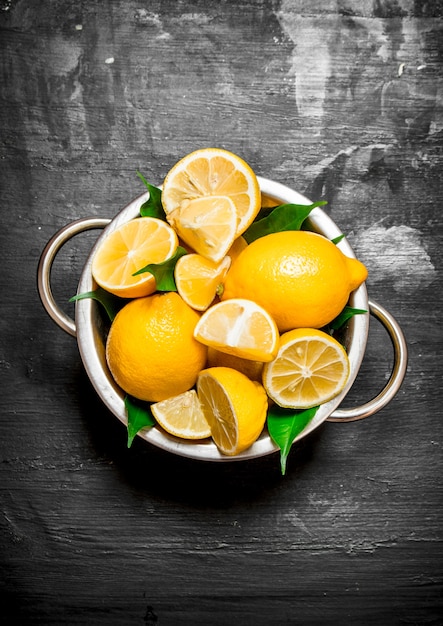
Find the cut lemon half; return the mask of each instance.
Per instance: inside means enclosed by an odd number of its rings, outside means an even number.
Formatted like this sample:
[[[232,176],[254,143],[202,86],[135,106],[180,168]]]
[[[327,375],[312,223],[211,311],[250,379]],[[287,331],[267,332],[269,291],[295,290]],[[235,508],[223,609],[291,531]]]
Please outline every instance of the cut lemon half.
[[[307,329],[302,328],[285,332],[280,339],[280,347],[276,358],[270,363],[265,364],[263,372],[263,384],[270,398],[279,405],[286,408],[303,409],[312,407],[325,403],[337,396],[344,388],[349,376],[350,369],[348,356],[343,346],[332,337],[324,332],[316,329]]]
[[[211,430],[203,412],[199,399],[195,390],[193,389],[179,395],[151,405],[151,410],[158,424],[168,433],[181,438],[190,439],[200,439],[207,438],[211,435]]]
[[[174,272],[175,283],[179,294],[187,304],[196,310],[203,311],[207,309],[213,301],[222,282],[231,264],[231,260],[229,256],[225,257],[220,263],[216,263],[198,254],[188,254],[183,256],[177,261]]]
[[[257,440],[263,429],[266,418],[268,405],[265,391],[261,384],[249,380],[245,375],[234,369],[223,367],[215,367],[203,370],[199,375],[197,382],[197,393],[205,416],[210,426],[212,439],[220,451],[226,455],[236,455],[248,448]]]
[[[261,194],[256,175],[248,164],[238,156],[228,151],[217,148],[205,148],[190,153],[175,164],[167,174],[163,183],[162,198],[163,207],[167,215],[174,211],[179,211],[188,203],[202,197],[223,196],[230,198],[235,205],[236,217],[236,236],[242,234],[255,218],[261,207]]]
[[[279,334],[276,324],[270,315],[263,308],[252,301],[245,299],[232,299],[215,304],[205,311],[197,323],[194,332],[194,337],[203,344],[224,352],[255,361],[269,362],[273,360],[277,353],[279,342]]]
[[[140,217],[132,220],[120,226],[105,238],[95,253],[92,262],[92,275],[99,286],[113,294],[125,298],[135,298],[149,295],[157,289],[154,276],[148,272],[133,277],[136,271],[151,263],[161,263],[173,255],[178,245],[178,237],[172,228],[164,221],[150,217]]]
[[[221,262],[232,245],[236,236],[236,225],[237,221],[235,205],[230,198],[222,196],[213,196],[195,199],[191,201],[185,201],[181,207],[169,213],[166,218],[182,240],[196,252],[215,262]]]

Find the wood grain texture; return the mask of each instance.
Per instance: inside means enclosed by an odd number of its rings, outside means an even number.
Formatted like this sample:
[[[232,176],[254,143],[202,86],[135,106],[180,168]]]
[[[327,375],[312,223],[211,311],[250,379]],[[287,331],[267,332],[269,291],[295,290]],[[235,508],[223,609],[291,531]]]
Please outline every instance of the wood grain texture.
[[[133,624],[190,625],[442,625],[442,364],[441,291],[442,265],[443,7],[441,2],[402,0],[356,0],[143,1],[1,0],[0,5],[0,237],[1,271],[0,584],[2,623],[76,626]],[[42,309],[36,289],[36,268],[41,251],[54,232],[72,220],[87,216],[111,217],[144,189],[136,175],[137,168],[156,185],[180,156],[202,146],[222,146],[242,156],[261,175],[291,186],[315,200],[327,199],[326,211],[346,233],[356,252],[369,268],[368,292],[397,318],[406,334],[410,356],[407,376],[395,400],[376,417],[346,425],[326,423],[291,452],[286,478],[280,476],[277,456],[230,464],[211,464],[174,457],[139,440],[127,451],[124,429],[99,401],[84,371],[75,341],[59,330]],[[345,406],[358,405],[377,393],[389,377],[393,353],[384,330],[373,320],[365,360]],[[71,297],[97,231],[73,239],[57,257],[51,282],[57,299],[72,316]]]

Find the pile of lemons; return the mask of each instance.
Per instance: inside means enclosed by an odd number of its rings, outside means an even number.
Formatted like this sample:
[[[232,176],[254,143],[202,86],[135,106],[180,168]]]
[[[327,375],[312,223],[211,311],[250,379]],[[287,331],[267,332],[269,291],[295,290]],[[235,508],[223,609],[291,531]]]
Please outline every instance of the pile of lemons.
[[[321,329],[334,319],[347,303],[350,293],[366,279],[367,270],[359,260],[345,256],[336,245],[321,235],[302,230],[278,232],[262,236],[248,245],[242,235],[255,219],[262,205],[260,188],[254,171],[239,157],[224,149],[199,149],[184,157],[169,171],[163,183],[161,200],[167,220],[150,217],[138,217],[117,228],[104,239],[93,257],[92,274],[98,285],[110,292],[128,300],[113,321],[107,338],[106,359],[113,378],[126,393],[150,403],[152,412],[161,427],[175,436],[191,439],[211,437],[223,455],[235,455],[252,445],[260,435],[265,424],[269,401],[293,409],[309,408],[326,402],[340,393],[349,377],[349,361],[343,346]],[[157,292],[154,276],[148,272],[135,274],[149,263],[161,263],[173,256],[179,244],[188,251],[175,264],[174,277],[177,291]]]

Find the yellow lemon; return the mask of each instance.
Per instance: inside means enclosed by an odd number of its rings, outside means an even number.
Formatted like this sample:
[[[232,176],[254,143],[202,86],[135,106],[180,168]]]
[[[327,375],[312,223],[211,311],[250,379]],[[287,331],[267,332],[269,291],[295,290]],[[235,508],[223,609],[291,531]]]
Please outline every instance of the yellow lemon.
[[[113,294],[125,298],[132,298],[146,296],[157,290],[154,276],[148,272],[136,276],[132,274],[151,263],[161,263],[173,255],[178,245],[178,239],[174,230],[164,221],[150,217],[140,217],[123,224],[113,231],[102,241],[94,255],[92,263],[92,274],[97,283],[103,288]]]
[[[321,235],[305,231],[286,231],[267,235],[254,241],[246,247],[232,264],[227,274],[221,299],[225,301],[234,298],[246,298],[254,301],[266,309],[276,322],[280,332],[301,327],[320,328],[326,325],[338,315],[347,303],[350,293],[367,279],[367,271],[364,265],[356,259],[345,256],[337,246]]]
[[[263,384],[270,398],[279,405],[286,408],[303,409],[313,407],[324,403],[336,397],[343,389],[349,377],[349,359],[343,346],[332,337],[321,330],[300,328],[289,331],[281,336],[280,348],[276,358],[270,363],[265,364],[263,371]]]
[[[200,374],[197,381],[197,391],[205,417],[209,424],[213,441],[222,453],[228,455],[236,455],[250,447],[260,435],[265,423],[268,405],[266,393],[263,387],[259,383],[249,380],[245,375],[234,369],[223,367],[215,367],[203,370]]]
[[[205,311],[195,327],[194,336],[197,340],[220,351],[229,353],[242,358],[265,362],[270,361],[274,358],[278,351],[279,334],[276,324],[267,311],[253,301],[244,299],[234,299],[217,303]]]
[[[245,161],[231,152],[217,148],[204,148],[188,154],[175,164],[165,177],[162,192],[162,202],[168,221],[176,230],[181,238],[198,253],[217,262],[224,257],[236,238],[240,236],[252,222],[261,208],[261,193],[256,175]]]
[[[196,253],[192,253],[180,257],[175,266],[174,275],[177,291],[189,306],[197,310],[202,311],[206,310],[214,300],[219,288],[222,283],[231,263],[230,257],[226,256],[219,264]]]
[[[237,217],[234,203],[230,198],[214,196],[198,198],[191,202],[184,203],[179,210],[171,212],[167,217],[168,221],[183,241],[199,254],[215,262],[220,262],[226,255],[236,236]]]
[[[168,433],[181,438],[188,439],[200,439],[209,437],[211,433],[208,423],[204,415],[196,390],[192,389],[181,394],[151,405],[151,410],[158,424]]]
[[[132,300],[121,309],[111,325],[106,346],[106,357],[109,369],[117,384],[127,393],[141,400],[156,402],[161,401],[189,390],[195,383],[199,372],[205,365],[207,354],[207,348],[193,338],[194,329],[199,319],[199,314],[186,304],[175,291]]]

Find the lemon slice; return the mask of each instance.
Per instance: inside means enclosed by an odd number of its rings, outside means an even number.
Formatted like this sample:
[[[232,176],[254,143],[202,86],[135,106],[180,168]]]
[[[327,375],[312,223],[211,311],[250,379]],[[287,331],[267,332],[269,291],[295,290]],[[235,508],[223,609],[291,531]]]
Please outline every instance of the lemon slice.
[[[163,183],[162,198],[163,207],[167,215],[174,211],[179,211],[189,202],[203,197],[222,196],[230,198],[235,206],[236,218],[236,236],[242,234],[255,218],[261,207],[261,194],[256,175],[248,164],[238,156],[228,151],[217,148],[205,148],[190,153],[175,164],[167,174]]]
[[[280,348],[276,357],[271,363],[266,363],[263,372],[263,384],[270,398],[279,405],[286,408],[303,409],[312,407],[325,403],[337,396],[343,389],[349,377],[349,359],[343,346],[332,337],[324,332],[316,329],[307,329],[301,328],[285,332],[280,339]]]
[[[215,262],[220,262],[226,255],[233,243],[236,235],[236,213],[234,204],[230,198],[219,196],[200,198],[187,202],[179,209],[173,211],[167,215],[168,221],[183,241],[195,251],[201,255]]]
[[[204,415],[210,426],[212,439],[220,451],[226,455],[236,455],[248,448],[255,442],[262,432],[266,419],[268,403],[265,391],[261,384],[250,380],[243,374],[234,369],[223,367],[215,367],[203,370],[199,375],[197,382],[197,391]]]
[[[178,293],[188,305],[197,310],[202,311],[206,310],[213,301],[220,286],[231,264],[231,260],[229,256],[225,257],[220,263],[216,263],[198,254],[188,254],[183,256],[177,261],[174,272],[174,277]]]
[[[178,237],[172,228],[164,221],[149,217],[141,217],[132,220],[122,225],[112,232],[104,239],[94,255],[92,262],[92,274],[99,286],[113,294],[125,298],[136,298],[152,294],[156,289],[155,277],[148,272],[133,277],[136,271],[151,263],[161,263],[173,255],[178,245]]]
[[[194,332],[194,337],[200,342],[217,350],[255,361],[269,362],[277,355],[279,336],[276,324],[269,314],[259,305],[252,301],[245,299],[232,299],[215,304],[205,311],[197,323]]]
[[[196,391],[193,389],[179,395],[151,405],[151,410],[159,425],[168,433],[181,438],[190,439],[199,439],[208,438],[211,433],[209,425],[205,417],[199,400]]]

